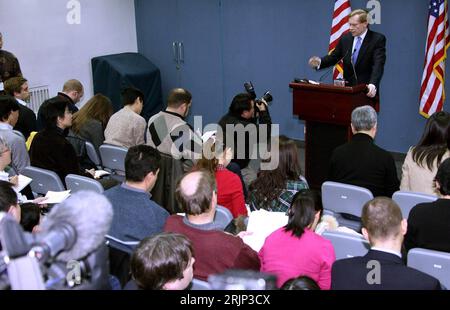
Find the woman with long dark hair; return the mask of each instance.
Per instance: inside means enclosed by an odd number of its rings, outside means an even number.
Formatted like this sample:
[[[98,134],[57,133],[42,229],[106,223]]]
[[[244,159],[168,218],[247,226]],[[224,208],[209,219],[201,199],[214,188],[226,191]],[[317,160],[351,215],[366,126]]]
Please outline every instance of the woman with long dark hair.
[[[444,111],[440,111],[431,115],[426,124],[421,138],[417,145],[410,148],[405,159],[402,169],[402,177],[400,189],[405,191],[420,192],[428,194],[438,195],[434,185],[434,178],[441,162],[450,156],[449,148],[450,130],[450,113]]]
[[[264,209],[270,211],[284,212],[288,210],[293,197],[299,190],[308,188],[308,185],[301,173],[298,150],[294,141],[284,136],[279,136],[279,162],[277,167],[273,170],[261,170],[258,174],[258,178],[249,185],[249,195],[248,202],[252,210]]]
[[[288,224],[278,229],[267,237],[259,253],[261,264],[261,271],[277,275],[277,284],[279,288],[289,279],[300,276],[308,276],[318,283],[321,289],[329,289],[331,284],[331,267],[335,259],[335,253],[331,242],[318,235],[314,231],[320,219],[323,209],[320,193],[314,190],[300,190],[293,198],[292,205],[288,212]]]

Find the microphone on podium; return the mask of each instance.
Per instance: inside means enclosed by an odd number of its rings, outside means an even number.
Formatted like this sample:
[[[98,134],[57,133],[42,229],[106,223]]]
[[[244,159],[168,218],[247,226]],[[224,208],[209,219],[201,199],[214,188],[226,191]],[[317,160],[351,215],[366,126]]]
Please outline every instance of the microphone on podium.
[[[340,63],[348,54],[350,50],[347,50],[343,57],[342,57],[337,61],[335,65],[330,67],[319,79],[319,82],[323,82],[321,81],[330,74],[336,64]]]

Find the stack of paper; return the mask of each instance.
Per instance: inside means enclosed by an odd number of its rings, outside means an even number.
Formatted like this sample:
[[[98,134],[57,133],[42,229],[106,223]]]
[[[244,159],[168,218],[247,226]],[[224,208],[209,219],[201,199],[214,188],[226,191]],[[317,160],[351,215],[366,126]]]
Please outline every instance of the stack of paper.
[[[94,178],[97,179],[98,179],[105,175],[109,175],[110,173],[110,172],[103,170],[95,170],[95,173]]]
[[[17,192],[19,192],[24,189],[27,185],[31,183],[32,179],[26,176],[22,175],[18,175],[18,181],[17,185],[12,188]]]
[[[45,197],[47,199],[39,203],[42,204],[55,204],[63,202],[66,199],[70,196],[70,190],[65,191],[58,192],[52,191],[48,191]]]
[[[248,235],[243,238],[244,243],[248,245],[254,250],[258,252],[262,247],[267,236],[279,228],[285,226],[288,222],[288,216],[283,212],[271,212],[261,209],[260,210],[251,212],[249,218],[247,229],[248,232],[252,232],[252,234]]]

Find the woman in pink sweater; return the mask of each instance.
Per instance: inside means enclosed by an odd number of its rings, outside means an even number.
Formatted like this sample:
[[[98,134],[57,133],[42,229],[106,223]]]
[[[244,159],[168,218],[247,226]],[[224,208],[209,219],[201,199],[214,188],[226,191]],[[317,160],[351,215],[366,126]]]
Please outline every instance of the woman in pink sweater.
[[[261,271],[277,275],[277,284],[279,288],[288,280],[300,276],[308,276],[318,283],[321,289],[330,289],[331,281],[331,269],[332,265],[335,260],[335,253],[331,242],[325,239],[314,232],[316,226],[320,219],[323,208],[320,195],[317,191],[304,189],[300,191],[294,196],[289,212],[289,219],[287,225],[275,231],[267,237],[264,244],[259,253],[261,264]]]

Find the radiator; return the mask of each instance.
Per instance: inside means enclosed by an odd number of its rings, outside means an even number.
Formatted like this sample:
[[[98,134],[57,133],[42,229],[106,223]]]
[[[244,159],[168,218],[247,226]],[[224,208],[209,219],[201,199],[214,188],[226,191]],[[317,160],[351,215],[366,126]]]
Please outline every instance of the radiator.
[[[44,85],[46,86],[41,86],[33,87],[29,89],[30,95],[28,106],[31,109],[37,114],[40,106],[46,99],[49,99],[49,94],[48,85]]]

